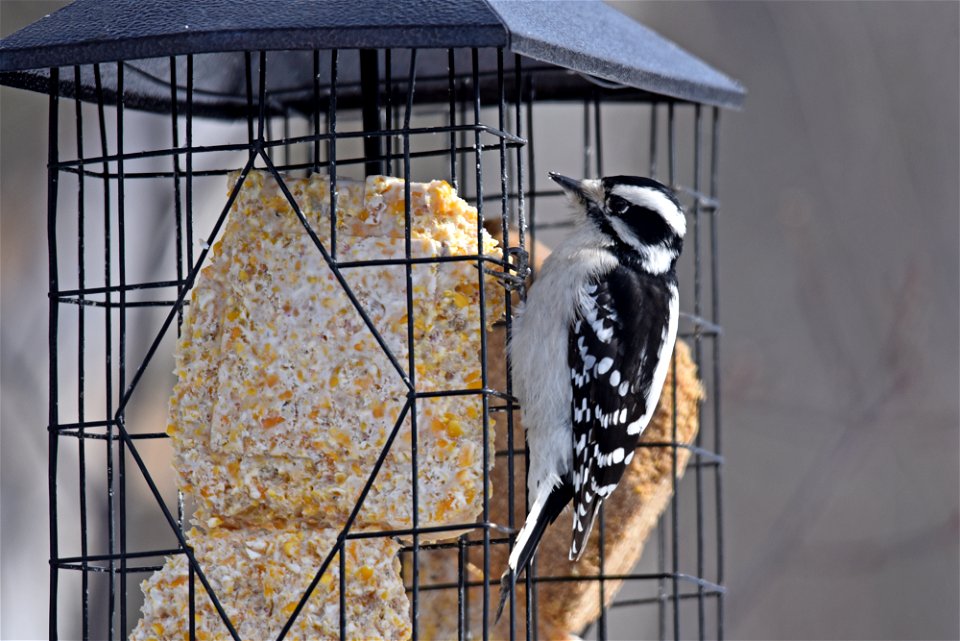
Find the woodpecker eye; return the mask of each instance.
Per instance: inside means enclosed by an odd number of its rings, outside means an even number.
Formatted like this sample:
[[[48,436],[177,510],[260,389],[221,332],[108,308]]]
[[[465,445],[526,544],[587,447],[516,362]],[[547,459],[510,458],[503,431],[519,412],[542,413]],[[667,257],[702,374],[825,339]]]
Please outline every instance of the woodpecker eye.
[[[629,209],[630,205],[626,200],[618,196],[611,196],[607,202],[607,208],[613,215],[622,216]]]

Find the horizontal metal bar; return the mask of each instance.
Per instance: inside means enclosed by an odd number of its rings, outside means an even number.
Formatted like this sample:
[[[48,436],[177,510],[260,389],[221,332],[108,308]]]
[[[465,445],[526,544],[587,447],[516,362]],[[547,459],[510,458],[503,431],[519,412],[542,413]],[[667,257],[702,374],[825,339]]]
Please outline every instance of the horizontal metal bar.
[[[233,143],[229,144],[185,146],[143,151],[75,159],[61,161],[50,166],[56,169],[64,170],[91,164],[102,164],[110,162],[155,158],[175,156],[189,153],[193,154],[249,151],[254,147],[251,143]]]
[[[711,461],[723,464],[725,459],[722,456],[704,448],[699,447],[692,443],[687,443],[667,441],[645,441],[641,440],[636,446],[636,448],[675,448],[687,450],[694,454]],[[500,449],[495,452],[495,456],[506,457],[506,456],[523,457],[525,454],[525,450],[516,448],[512,451],[508,449]]]
[[[680,317],[688,320],[694,323],[699,328],[703,328],[708,330],[715,335],[723,335],[723,329],[721,326],[706,319],[691,313],[680,311]]]
[[[386,154],[371,159],[364,156],[342,159],[338,158],[334,162],[328,161],[276,165],[277,171],[293,171],[323,167],[328,167],[332,164],[339,165],[350,165],[363,164],[371,160],[392,160],[400,158],[399,154],[390,155]],[[124,179],[184,178],[184,172],[165,171],[147,172],[134,172],[124,170]],[[75,167],[65,167],[60,170],[66,173],[70,173],[100,179],[116,179],[120,176],[115,172],[106,172],[86,170]],[[209,177],[226,175],[237,171],[236,167],[223,169],[194,170],[189,174],[194,177]],[[451,152],[450,147],[441,149],[413,152],[408,155],[412,158],[447,157]],[[471,145],[455,148],[456,153],[473,153],[477,148]],[[480,146],[481,151],[500,150],[500,144],[488,144]],[[521,143],[507,142],[506,147],[511,148],[522,146]]]
[[[437,526],[433,526],[375,531],[350,532],[343,538],[348,539],[364,539],[375,538],[398,537],[449,532],[464,532],[488,530],[498,531],[506,533],[513,533],[510,528],[496,523],[479,521],[475,522]],[[417,547],[424,548],[423,544]]]
[[[714,214],[718,212],[720,205],[720,201],[697,190],[682,185],[678,185],[673,188],[675,192],[679,192],[691,196],[697,201],[697,205],[700,209],[702,213]]]
[[[435,264],[461,262],[474,262],[481,261],[502,267],[509,268],[513,267],[502,260],[488,255],[471,254],[471,255],[440,256],[430,257],[419,257],[388,259],[376,259],[345,261],[334,261],[339,268],[349,268],[379,266],[402,266],[418,264]]]
[[[465,125],[388,129],[373,131],[338,131],[334,133],[321,133],[264,141],[215,145],[181,146],[161,149],[68,160],[51,163],[50,168],[59,169],[111,162],[184,155],[188,153],[195,154],[243,151],[255,152],[262,148],[280,147],[303,143],[354,138],[391,137],[398,137],[467,131],[485,133],[521,146],[527,144],[527,140],[510,133],[488,125],[478,124],[463,124]],[[444,152],[449,153],[448,147]]]
[[[449,125],[415,128],[382,129],[371,131],[338,131],[334,133],[314,134],[292,137],[264,143],[264,147],[313,142],[315,141],[348,138],[400,137],[429,134],[465,132],[485,133],[495,137],[521,146],[527,144],[527,140],[495,127],[478,123],[476,124]]]
[[[356,260],[352,261],[333,261],[337,267],[346,268],[391,265],[422,264],[436,264],[452,262],[476,262],[480,260],[498,266],[509,268],[513,266],[491,255],[477,254],[444,256],[412,258]],[[56,295],[63,298],[111,293],[168,288],[179,288],[186,285],[187,281],[170,280],[140,283],[132,283],[121,286],[117,285],[92,287],[59,291]]]
[[[548,197],[563,196],[564,192],[559,189],[549,189],[545,190],[539,190],[524,192],[522,195],[524,198],[539,197]],[[499,192],[487,193],[486,189],[483,201],[493,201],[502,200],[504,196]],[[508,191],[506,197],[511,200],[518,199],[521,195],[517,192],[512,192]]]
[[[266,112],[273,117],[282,114],[274,99],[289,95],[303,95],[311,91],[311,85],[297,85],[272,89],[266,93],[267,104],[272,104],[271,109]],[[236,99],[236,93],[189,87],[184,83],[177,83],[174,90],[179,94],[190,94],[215,98]],[[165,88],[171,87],[170,81],[129,63],[124,62],[124,69]],[[524,65],[523,73],[528,76],[535,76],[556,73],[556,66],[533,62]],[[385,91],[395,101],[407,94],[408,80],[397,75],[392,82],[394,89]],[[449,83],[450,73],[429,74],[417,75],[416,81],[417,85],[428,85],[432,83]],[[339,93],[349,89],[360,90],[361,81],[343,81],[338,79],[335,84]],[[471,71],[453,74],[453,79],[465,87],[471,82],[473,75]],[[433,105],[418,105],[417,115],[436,112],[444,114],[448,112],[438,108],[430,109]],[[315,85],[323,98],[328,98],[332,88],[330,84],[319,84]],[[497,69],[478,72],[478,79],[489,79],[497,76]],[[673,102],[686,103],[682,99],[662,97],[661,103]],[[254,102],[255,108],[260,107]],[[429,108],[421,111],[423,107]]]
[[[503,392],[489,388],[478,388],[476,389],[463,389],[443,390],[425,391],[417,392],[412,395],[416,398],[432,398],[458,396],[468,396],[472,395],[483,396],[490,396],[508,401],[515,401],[516,399],[509,396]]]
[[[478,540],[469,540],[462,542],[459,540],[422,544],[418,543],[417,550],[433,550],[458,549],[461,547],[483,547],[484,543],[482,539]],[[503,538],[490,538],[489,543],[495,545],[510,545],[511,539],[507,537]],[[414,551],[412,546],[404,546],[400,552],[412,552]]]
[[[694,330],[696,331],[678,332],[677,335],[678,338],[687,339],[718,339],[719,334],[710,330]]]
[[[726,592],[724,587],[705,579],[682,573],[663,572],[659,573],[615,574],[611,574],[552,576],[536,576],[533,581],[539,583],[574,582],[625,581],[669,580],[673,579],[722,593]]]
[[[78,438],[96,440],[108,440],[107,435],[95,432],[91,433],[85,431],[81,436],[79,427],[69,429],[63,429],[59,430],[59,435]],[[130,438],[134,440],[153,440],[170,438],[165,432],[150,432],[148,433],[131,433]],[[115,435],[110,439],[116,443],[117,439]],[[85,430],[89,428],[85,427]]]
[[[657,581],[676,578],[677,580],[704,587],[704,594],[718,595],[727,593],[725,588],[709,581],[681,573],[659,573],[655,574],[616,574],[596,575],[538,576],[531,579],[535,583],[571,582],[630,581]],[[460,585],[457,581],[448,583],[420,584],[419,589],[429,591],[459,589]],[[493,584],[492,580],[488,582],[480,580],[463,582],[463,588],[482,587],[486,584]],[[665,595],[665,600],[673,600],[672,595]],[[697,597],[699,593],[692,593],[691,597]]]
[[[162,569],[162,565],[124,567],[116,566],[112,568],[85,564],[54,563],[53,566],[63,570],[72,570],[86,572],[121,574],[154,573]]]
[[[85,429],[112,426],[116,424],[111,420],[91,420],[89,421],[84,421],[82,424],[78,422],[72,423],[62,423],[57,425],[52,428],[56,431],[63,431],[73,429],[80,429],[81,425]]]
[[[60,290],[57,294],[61,296],[73,296],[121,292],[165,288],[169,287],[178,288],[186,284],[186,281],[168,280],[170,281],[155,281],[140,283],[127,283],[123,285],[102,286],[68,290]]]
[[[690,444],[669,442],[670,441],[642,441],[637,444],[637,448],[675,448],[688,450],[692,453],[708,460],[722,464],[724,460],[722,456],[691,443]]]
[[[146,551],[106,554],[66,557],[61,557],[53,560],[54,563],[68,563],[73,564],[125,559],[147,558],[182,554],[184,550],[177,548],[154,550]]]
[[[694,460],[689,462],[688,463],[688,467],[692,467],[693,469],[702,468],[706,469],[713,468],[718,468],[724,465],[724,460],[714,460],[698,461]]]
[[[446,583],[428,584],[420,583],[417,590],[431,592],[429,591],[460,590],[461,583],[451,582]],[[461,587],[468,588],[475,588],[484,587],[485,582],[476,580],[474,581],[464,581]],[[412,586],[404,586],[408,593],[412,591]],[[493,580],[488,583],[493,586]]]
[[[61,296],[57,296],[57,302],[70,305],[106,308],[117,308],[121,306],[119,302],[77,298]],[[164,307],[170,307],[176,304],[176,301],[164,300],[160,301],[125,301],[122,306],[125,308]],[[184,306],[187,306],[188,301],[184,301]]]
[[[654,605],[666,602],[671,602],[675,600],[681,600],[698,599],[704,597],[718,597],[724,595],[725,591],[708,590],[704,589],[702,592],[698,590],[697,592],[679,594],[676,598],[672,593],[665,593],[661,596],[653,597],[628,599],[621,601],[616,601],[608,606],[611,608],[650,605]]]

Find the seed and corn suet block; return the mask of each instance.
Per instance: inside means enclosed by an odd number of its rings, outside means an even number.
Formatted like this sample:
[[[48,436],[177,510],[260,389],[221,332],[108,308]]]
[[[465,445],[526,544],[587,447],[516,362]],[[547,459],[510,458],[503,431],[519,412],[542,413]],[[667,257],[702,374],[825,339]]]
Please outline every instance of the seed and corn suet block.
[[[193,289],[176,351],[176,382],[170,403],[168,432],[174,445],[174,465],[180,489],[196,508],[191,539],[202,567],[219,564],[227,546],[237,547],[266,528],[276,528],[278,537],[309,533],[332,540],[348,518],[407,401],[409,389],[317,247],[271,173],[251,170],[239,191],[223,231]],[[477,213],[445,181],[409,184],[409,256],[406,237],[406,185],[402,179],[373,175],[364,182],[337,180],[335,259],[341,263],[388,259],[398,263],[339,268],[348,287],[397,362],[405,371],[409,361],[408,331],[412,330],[417,391],[463,390],[469,393],[417,400],[418,527],[472,523],[481,512],[483,497],[483,417],[481,389],[481,335],[480,273],[476,259],[437,263],[430,258],[463,256],[502,257],[496,241],[478,228]],[[402,529],[413,527],[411,412],[407,414],[353,526],[353,531]],[[324,247],[331,251],[330,181],[325,175],[283,179],[301,213]],[[263,619],[262,637],[278,618],[289,616],[280,606],[263,610],[246,595],[259,591],[260,570],[240,573],[219,598],[237,608],[238,617]],[[350,619],[355,638],[406,638],[409,627],[397,626],[388,634],[377,627],[383,617],[408,621],[405,600],[388,599]],[[187,591],[176,579],[187,570],[180,556],[144,584],[148,605]],[[334,589],[314,595],[319,623],[304,634],[314,637],[338,621],[338,597]],[[374,571],[374,564],[355,567],[360,581],[366,576],[388,593],[403,586],[398,571]],[[498,318],[503,310],[503,288],[488,276],[483,283],[488,324]],[[363,554],[393,563],[397,549],[366,542]],[[154,610],[147,610],[134,638],[150,637]],[[412,305],[407,300],[406,258],[428,259],[411,265]],[[308,555],[300,560],[309,575],[323,560]],[[180,627],[157,637],[170,639],[186,631],[186,619],[178,619]],[[298,601],[295,578],[281,598]],[[492,419],[488,446],[493,451]]]
[[[198,502],[197,523],[209,527],[294,519],[320,526],[343,524],[352,508],[406,401],[408,389],[306,232],[275,180],[268,173],[251,171],[239,193],[224,232],[194,290],[177,354],[177,381],[171,401],[169,433],[173,439],[181,488]],[[414,347],[417,389],[424,391],[479,389],[481,331],[477,262],[412,264]],[[479,395],[425,399],[418,402],[419,526],[473,521],[482,508],[482,404]],[[337,259],[343,261],[405,258],[404,182],[376,175],[363,183],[340,180],[337,185]],[[443,181],[411,185],[411,258],[477,255],[477,214]],[[347,283],[400,366],[406,368],[408,320],[405,265],[380,265],[341,269]],[[412,527],[410,424],[408,416],[359,515],[356,526],[400,529]],[[307,221],[326,247],[330,239],[329,182],[325,176],[284,180]],[[488,319],[495,320],[502,309],[502,289],[487,278]],[[483,232],[481,248],[486,256],[501,257],[495,241]]]
[[[280,528],[266,526],[237,529],[218,528],[206,533],[194,531],[189,534],[197,559],[241,639],[276,639],[330,549],[336,544],[337,529],[309,530],[299,526]],[[410,636],[408,605],[403,584],[394,578],[400,573],[399,544],[389,539],[356,539],[346,542],[345,572],[347,636],[353,639],[404,639]],[[143,615],[130,639],[146,640],[189,639],[189,576],[186,556],[169,557],[163,568],[141,584],[145,595]],[[338,553],[332,561],[286,638],[291,639],[334,639],[339,637],[339,605],[340,565]],[[230,639],[229,632],[199,581],[195,585],[195,628],[198,641]]]

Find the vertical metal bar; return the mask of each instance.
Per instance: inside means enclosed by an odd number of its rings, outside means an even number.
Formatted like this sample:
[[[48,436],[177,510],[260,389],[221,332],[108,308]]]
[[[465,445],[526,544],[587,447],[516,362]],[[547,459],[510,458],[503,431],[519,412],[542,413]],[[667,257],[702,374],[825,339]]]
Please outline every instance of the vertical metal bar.
[[[656,102],[651,104],[650,123],[649,156],[649,172],[651,178],[656,178],[657,174],[658,138],[658,110],[659,106]]]
[[[182,284],[183,276],[183,255],[182,220],[180,162],[179,153],[172,156],[173,162],[174,194],[175,251],[177,282]],[[177,89],[178,84],[177,80],[176,57],[171,55],[169,59],[170,71],[171,101],[171,140],[172,148],[179,148],[179,135]],[[181,308],[178,312],[177,320],[178,334],[183,321],[183,312]]]
[[[340,546],[338,563],[339,567],[339,597],[338,601],[339,619],[339,641],[347,641],[346,630],[346,612],[347,608],[346,603],[346,549],[347,541],[341,541]]]
[[[466,541],[467,543],[467,534],[458,537],[458,571],[457,575],[458,601],[458,616],[457,621],[458,629],[458,633],[457,637],[458,641],[467,641],[469,636],[469,622],[467,610],[467,603],[465,598],[467,578],[466,571],[466,565],[468,561]]]
[[[605,549],[606,545],[605,528],[605,516],[602,502],[599,513],[599,572],[600,578],[599,583],[600,615],[598,622],[598,638],[603,641],[608,638],[606,598],[606,584]],[[602,118],[601,113],[599,94],[595,92],[593,98],[593,151],[595,162],[595,171],[598,178],[603,176]],[[585,114],[587,110],[585,105]]]
[[[115,627],[114,619],[115,611],[115,540],[113,436],[114,423],[111,419],[113,412],[112,391],[113,387],[112,374],[112,311],[109,305],[113,296],[109,290],[111,283],[111,261],[110,238],[111,234],[109,161],[103,160],[104,199],[104,285],[106,289],[105,298],[108,304],[104,312],[105,326],[105,408],[108,419],[106,427],[107,518],[108,524],[108,552],[110,556],[108,563],[108,638],[113,639]],[[101,148],[101,155],[105,158],[109,155],[108,151],[101,70],[99,64],[94,64],[94,74]]]
[[[78,319],[78,364],[77,371],[78,393],[78,441],[80,534],[82,563],[84,567],[81,574],[82,639],[89,639],[89,574],[86,567],[88,552],[88,527],[86,497],[85,406],[85,282],[85,176],[83,171],[77,173],[78,183],[77,253],[78,259],[78,298],[81,304],[77,305]],[[84,164],[82,101],[77,97],[75,101],[75,113],[77,158]],[[77,64],[74,68],[74,80],[76,88],[81,86],[81,68]]]
[[[378,132],[373,135],[364,135],[365,175],[370,176],[384,173],[382,166],[382,152],[380,132],[382,128],[380,107],[379,68],[379,55],[377,49],[361,49],[359,53],[360,59],[362,114],[362,124],[364,133]]]
[[[336,171],[337,145],[336,127],[337,123],[337,98],[339,74],[338,69],[339,49],[331,49],[331,58],[330,88],[328,100],[328,114],[326,123],[330,136],[328,140],[328,172],[330,187],[330,248],[329,252],[333,261],[336,261],[337,253],[336,227],[337,223],[337,175]]]
[[[266,74],[267,62],[266,51],[260,50],[258,58],[258,86],[257,109],[257,141],[258,145],[262,146],[266,139],[266,108],[267,104],[266,93]],[[271,153],[268,149],[264,148],[264,153]]]
[[[694,313],[697,318],[702,318],[701,299],[701,288],[702,272],[701,268],[700,189],[701,140],[702,128],[701,105],[696,103],[694,117],[694,154],[693,189],[696,194],[693,206],[694,232]],[[695,466],[696,512],[696,540],[697,574],[698,578],[704,578],[703,519],[703,488],[700,449],[702,431],[698,429],[695,440],[698,449],[694,459]],[[705,637],[705,594],[703,584],[698,582],[697,593],[698,623],[698,638],[703,641]],[[694,338],[694,358],[698,372],[702,372],[702,340],[701,331],[696,331]],[[702,400],[697,400],[697,417],[698,425],[702,425]]]
[[[498,136],[499,144],[500,187],[501,201],[501,228],[502,238],[501,247],[506,248],[511,247],[510,236],[510,227],[508,201],[508,179],[506,162],[507,157],[506,141],[502,134]],[[497,55],[498,127],[501,132],[506,132],[506,111],[504,77],[503,54],[502,48],[497,48]],[[511,322],[510,305],[510,297],[505,295],[506,317],[507,324]],[[507,367],[506,382],[509,387],[510,381],[509,366]],[[510,498],[512,504],[512,484],[510,484],[509,491]],[[513,423],[508,412],[508,425]],[[512,459],[507,465],[512,470]],[[482,246],[478,245],[478,250],[482,250]],[[509,364],[509,354],[506,360]],[[513,519],[511,513],[509,519]]]
[[[402,172],[402,150],[396,151],[391,170],[391,175],[396,176],[400,175]],[[397,107],[393,109],[393,119],[391,127],[394,131],[400,130],[402,126],[402,111],[399,104]],[[403,146],[397,143],[397,147],[401,147]],[[394,90],[396,91],[396,86],[394,86]]]
[[[412,207],[410,179],[411,175],[410,154],[410,130],[413,106],[416,76],[417,50],[412,48],[410,55],[410,63],[407,81],[407,90],[403,129],[404,215],[405,219],[404,242],[407,318],[408,374],[411,384],[411,405],[410,409],[412,497],[412,629],[412,640],[416,641],[419,637],[419,531],[419,500],[418,421],[418,400],[415,395],[417,390],[414,305],[413,296],[414,290],[412,268]]]
[[[526,247],[526,238],[527,228],[525,207],[523,150],[522,146],[516,146],[516,174],[517,208],[518,245],[521,249]],[[522,65],[522,59],[519,54],[515,54],[514,80],[516,136],[522,139],[523,131],[522,126],[521,109],[523,88]],[[511,461],[513,458],[513,448],[511,445],[510,451]],[[520,292],[525,298],[525,288]],[[513,509],[511,504],[511,515]]]
[[[384,122],[387,129],[392,128],[392,122],[394,114],[393,103],[392,49],[386,49],[384,56],[385,75],[384,80],[385,104]],[[394,135],[391,134],[386,137],[386,158],[382,166],[384,173],[392,175],[397,175],[391,172],[394,159]]]
[[[666,573],[666,530],[662,518],[657,525],[657,570],[659,577],[657,581],[658,593],[658,639],[662,641],[666,640],[666,583],[664,577]],[[656,177],[658,143],[658,103],[651,103],[650,109],[649,134],[649,174],[652,179]]]
[[[527,165],[529,172],[528,178],[529,182],[528,189],[529,194],[528,223],[530,234],[530,242],[529,259],[531,265],[536,265],[536,195],[537,181],[535,157],[534,105],[536,100],[535,91],[534,76],[530,74],[526,94]]]
[[[247,135],[248,143],[252,143],[254,139],[254,121],[252,77],[252,63],[251,52],[247,51],[244,54],[244,73],[246,106],[246,113]]]
[[[490,529],[489,500],[490,486],[489,473],[490,463],[489,440],[489,395],[484,391],[482,395],[483,437],[483,502],[482,510],[483,532],[483,571],[482,640],[487,641],[490,632],[489,625]],[[474,114],[474,143],[477,220],[477,240],[478,252],[482,250],[483,218],[483,187],[481,126],[481,100],[479,78],[479,54],[477,48],[471,49]],[[485,282],[484,260],[478,260],[480,331],[481,382],[483,391],[488,389],[486,326]]]
[[[187,54],[186,103],[186,160],[185,228],[186,234],[186,256],[188,271],[192,270],[194,257],[193,240],[193,93],[194,83],[193,66],[194,62],[193,54]],[[177,488],[177,522],[179,531],[183,535],[184,517],[184,496],[182,490]],[[184,282],[182,267],[178,259],[178,298],[186,286]],[[182,313],[178,317],[177,335],[179,339],[182,322]]]
[[[667,105],[667,116],[668,176],[669,186],[673,188],[676,184],[676,158],[675,113],[675,103],[671,100]]]
[[[534,75],[530,74],[525,96],[526,106],[527,153],[529,205],[529,222],[530,238],[529,261],[532,266],[536,266],[536,203],[537,199],[536,192],[537,179],[536,175],[534,125],[534,106],[536,99]],[[537,604],[537,586],[533,580],[536,574],[537,560],[536,555],[528,566],[525,576],[526,598],[526,639],[536,641],[539,631],[536,624],[538,611]],[[528,477],[530,456],[529,447],[525,440],[524,447],[525,477]],[[526,508],[530,508],[530,496],[528,479],[525,478],[525,490],[524,497]],[[536,278],[535,270],[532,277]]]
[[[592,163],[592,157],[593,151],[591,143],[590,128],[590,103],[588,99],[584,99],[582,103],[582,160],[583,164],[582,175],[586,178],[590,176],[590,171]]]
[[[188,613],[189,621],[188,625],[189,635],[189,641],[196,641],[196,620],[195,577],[195,571],[192,563],[188,563]]]
[[[516,408],[513,402],[512,379],[508,379],[508,394],[511,398],[511,408],[509,412],[508,435],[509,466],[508,473],[511,496],[509,503],[509,525],[512,532],[515,528],[514,514],[516,501],[515,490],[517,479],[515,467],[515,454],[517,446],[514,437],[513,419]],[[516,152],[517,225],[518,229],[518,246],[523,250],[526,246],[526,214],[525,210],[523,149],[518,145]],[[523,137],[523,120],[521,116],[521,107],[523,99],[523,83],[522,60],[520,54],[515,54],[514,61],[515,123],[517,137]],[[516,602],[515,595],[511,595],[510,608],[510,632],[512,641],[516,635]],[[527,639],[532,639],[529,632],[530,609],[527,609]],[[512,324],[506,328],[508,345],[512,334]],[[527,581],[526,601],[529,606],[529,581]],[[521,298],[526,298],[526,288],[521,288]],[[511,549],[515,541],[515,535],[510,536]],[[524,496],[526,501],[526,485],[524,481]]]
[[[677,423],[676,409],[677,405],[677,382],[674,376],[672,387],[672,401],[671,452],[671,483],[672,487],[671,518],[672,570],[673,633],[675,641],[679,641],[680,637],[679,559],[679,505],[677,489],[678,456]],[[668,181],[671,188],[676,185],[676,156],[675,113],[674,104],[671,100],[668,104]],[[676,352],[672,355],[674,371],[676,366]]]
[[[508,201],[509,191],[509,179],[507,171],[507,150],[505,138],[501,135],[499,141],[502,247],[504,251],[512,246],[511,239]],[[512,531],[515,526],[514,508],[515,500],[515,463],[513,455],[514,441],[513,435],[514,419],[512,408],[512,401],[508,401],[508,408],[506,412],[507,462],[507,487],[508,525]],[[498,122],[498,126],[501,132],[506,132],[506,106],[503,55],[503,49],[497,49]],[[509,340],[512,334],[512,300],[509,290],[504,297],[505,344],[509,344]],[[504,350],[505,359],[504,368],[505,392],[509,398],[513,398],[513,388],[510,350]],[[514,641],[516,635],[515,624],[515,595],[512,590],[509,599],[509,640]]]
[[[49,399],[48,404],[48,481],[50,568],[49,582],[50,596],[48,617],[48,630],[51,639],[58,639],[57,613],[58,609],[58,509],[57,494],[58,436],[57,426],[59,419],[58,404],[59,400],[58,379],[58,304],[59,286],[56,226],[59,172],[57,165],[59,161],[58,145],[59,127],[59,69],[54,67],[50,68],[48,115],[47,226],[48,262],[48,368]]]
[[[604,172],[603,157],[602,121],[601,102],[599,93],[595,93],[593,99],[593,123],[595,143],[595,165],[597,177],[602,177]]]
[[[448,119],[451,128],[456,127],[457,123],[456,102],[456,78],[455,55],[454,48],[448,49],[448,59],[447,63],[448,75],[448,90],[449,100]],[[449,137],[450,152],[450,156],[449,160],[450,164],[449,173],[453,188],[459,192],[457,174],[457,153],[456,132],[451,130]]]
[[[719,210],[716,203],[718,197],[719,125],[719,108],[712,107],[712,118],[710,170],[710,196],[715,205],[710,218],[711,268],[711,299],[712,303],[711,320],[716,325],[720,324],[719,306],[718,237],[717,227]],[[714,335],[712,356],[714,389],[713,398],[714,428],[714,452],[718,457],[722,457],[721,438],[721,378],[719,336]],[[724,555],[722,488],[722,462],[715,465],[716,540],[717,572],[717,584],[724,586]],[[721,591],[717,596],[718,617],[717,630],[717,638],[722,641],[724,637],[724,595]]]
[[[505,132],[516,132],[518,127],[515,117],[515,103],[510,102],[507,97],[508,83],[512,83],[512,77],[505,77],[504,95],[505,107]],[[513,189],[511,181],[508,181],[508,193],[507,193],[509,213],[509,218],[511,225],[516,225],[516,206],[517,190]],[[512,153],[507,153],[506,158],[506,169],[508,176],[512,177],[517,174],[516,159]],[[508,73],[506,66],[503,72]]]
[[[598,521],[599,539],[598,543],[599,557],[599,591],[599,617],[597,623],[597,629],[598,641],[606,641],[608,637],[607,620],[605,602],[605,549],[606,542],[605,525],[605,516],[602,502],[598,514]]]
[[[118,61],[117,68],[116,143],[117,147],[117,211],[118,281],[119,288],[118,299],[119,322],[118,327],[118,390],[126,389],[126,267],[125,244],[125,197],[124,150],[124,62]],[[120,576],[120,615],[119,626],[121,635],[127,636],[127,563],[126,485],[125,460],[126,450],[124,440],[118,439],[119,522]],[[121,407],[116,420],[123,422],[125,417],[125,411]]]
[[[662,519],[657,523],[657,573],[659,578],[657,579],[658,609],[658,634],[657,638],[661,641],[665,641],[666,637],[666,587],[664,578],[666,573],[666,533],[665,526]]]
[[[282,135],[284,142],[283,148],[284,152],[284,162],[287,167],[291,166],[293,162],[291,158],[291,150],[292,150],[290,142],[291,135],[290,122],[290,109],[285,107],[284,106],[282,118]]]
[[[468,165],[467,158],[467,130],[460,130],[459,143],[461,150],[459,164],[460,177],[457,182],[458,186],[458,193],[462,198],[467,199],[467,169]],[[468,100],[465,96],[466,88],[466,80],[461,85],[461,89],[464,93],[464,97],[459,102],[460,110],[459,119],[462,125],[467,122],[467,110]]]
[[[186,243],[188,268],[192,269],[194,257],[193,236],[193,124],[194,55],[190,53],[187,57],[186,115],[186,143],[187,149],[186,166]]]
[[[320,53],[318,49],[313,49],[313,76],[312,80],[313,92],[313,111],[312,115],[314,140],[313,141],[313,172],[319,172],[320,160],[320,85],[319,81],[320,67]]]

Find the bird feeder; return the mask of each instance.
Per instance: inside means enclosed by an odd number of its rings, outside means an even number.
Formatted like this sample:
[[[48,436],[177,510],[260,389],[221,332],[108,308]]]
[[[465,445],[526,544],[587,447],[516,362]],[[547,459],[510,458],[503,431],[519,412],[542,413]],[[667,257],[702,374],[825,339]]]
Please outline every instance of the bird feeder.
[[[0,41],[0,83],[48,95],[50,638],[288,638],[391,639],[508,638],[723,637],[723,571],[717,250],[719,113],[744,99],[741,86],[660,36],[600,2],[207,0],[79,0]],[[606,173],[648,175],[670,185],[684,204],[692,232],[681,265],[681,340],[656,418],[642,440],[622,492],[602,510],[592,548],[577,566],[564,560],[568,526],[560,518],[497,625],[493,619],[499,575],[526,509],[525,450],[505,345],[527,274],[570,220],[560,192],[546,179],[548,170],[594,178]]]

